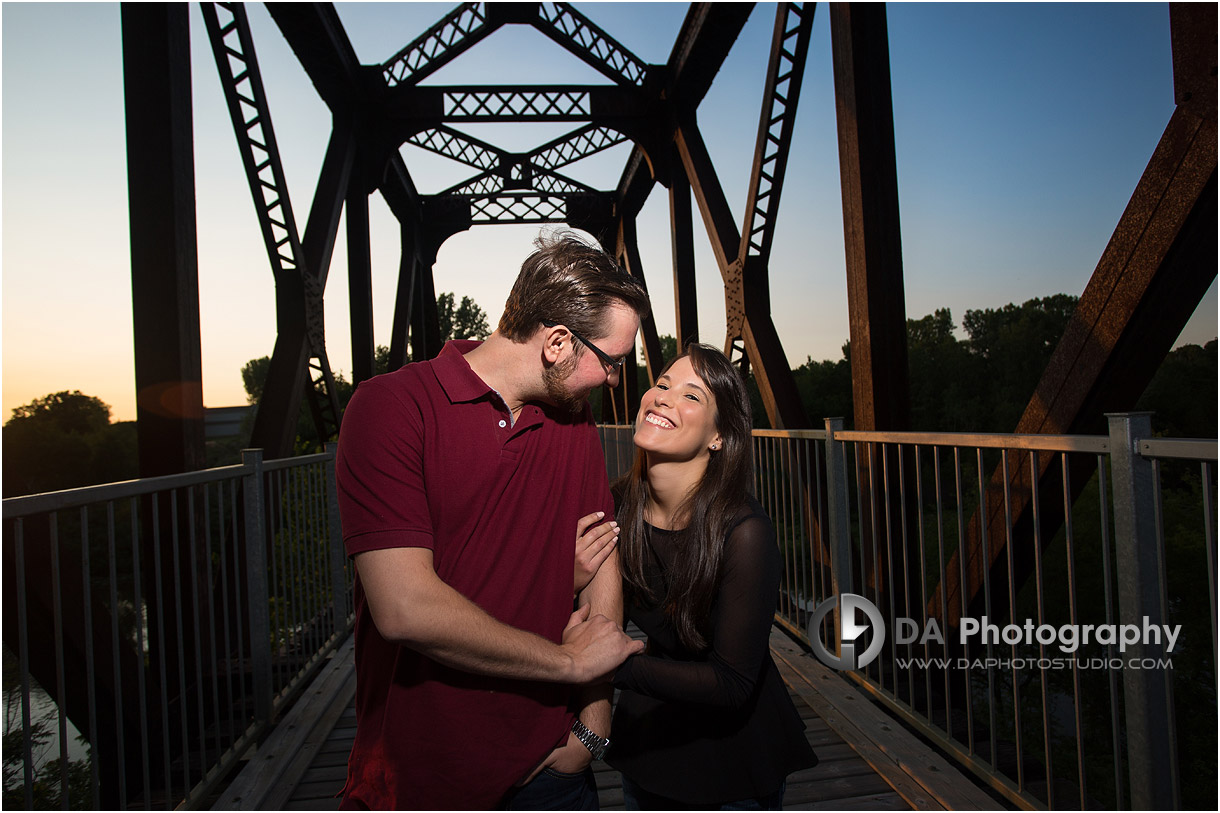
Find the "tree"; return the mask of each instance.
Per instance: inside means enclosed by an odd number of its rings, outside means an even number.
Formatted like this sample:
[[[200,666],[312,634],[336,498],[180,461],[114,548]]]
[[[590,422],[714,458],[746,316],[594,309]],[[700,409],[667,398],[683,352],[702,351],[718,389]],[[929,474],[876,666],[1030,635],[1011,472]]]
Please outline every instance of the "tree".
[[[455,294],[445,291],[437,297],[438,318],[441,341],[448,341],[454,339],[469,339],[484,340],[491,334],[486,313],[469,296],[463,296],[459,305],[455,308]]]
[[[138,468],[137,442],[134,422],[110,423],[110,406],[96,398],[77,391],[63,391],[47,395],[15,409],[3,429],[3,492],[5,497],[58,490],[127,479],[137,476]]]

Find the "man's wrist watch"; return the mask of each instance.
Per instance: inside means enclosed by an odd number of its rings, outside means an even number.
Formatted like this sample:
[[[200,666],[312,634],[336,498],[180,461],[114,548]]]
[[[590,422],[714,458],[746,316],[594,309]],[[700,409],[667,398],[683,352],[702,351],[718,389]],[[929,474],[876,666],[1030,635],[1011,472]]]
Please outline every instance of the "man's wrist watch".
[[[601,737],[584,725],[579,719],[574,719],[571,731],[590,752],[594,759],[602,759],[610,744],[610,739]]]

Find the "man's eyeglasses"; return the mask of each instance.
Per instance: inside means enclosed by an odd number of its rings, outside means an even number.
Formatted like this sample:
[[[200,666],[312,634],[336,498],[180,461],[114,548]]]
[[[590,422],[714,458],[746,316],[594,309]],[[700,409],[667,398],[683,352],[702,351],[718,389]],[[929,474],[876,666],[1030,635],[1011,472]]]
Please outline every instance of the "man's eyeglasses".
[[[579,340],[590,349],[609,370],[610,374],[620,370],[625,361],[625,358],[615,359],[577,332],[569,327],[565,326],[566,328],[573,337]],[[543,320],[542,323],[545,327],[554,327],[559,323]]]

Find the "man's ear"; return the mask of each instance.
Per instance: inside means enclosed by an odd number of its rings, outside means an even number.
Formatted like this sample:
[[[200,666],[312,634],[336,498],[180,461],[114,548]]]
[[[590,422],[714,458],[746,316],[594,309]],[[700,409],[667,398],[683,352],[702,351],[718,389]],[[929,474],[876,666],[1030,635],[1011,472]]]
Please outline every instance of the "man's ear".
[[[563,354],[565,348],[572,340],[569,332],[563,325],[556,325],[552,327],[543,327],[543,340],[542,351],[544,360],[549,364],[555,364]]]

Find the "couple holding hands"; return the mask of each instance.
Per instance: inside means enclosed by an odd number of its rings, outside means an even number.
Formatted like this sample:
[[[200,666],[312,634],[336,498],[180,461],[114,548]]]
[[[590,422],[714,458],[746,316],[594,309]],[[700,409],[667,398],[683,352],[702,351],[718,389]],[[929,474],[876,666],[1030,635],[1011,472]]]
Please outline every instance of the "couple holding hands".
[[[634,427],[635,459],[631,472],[610,487],[587,397],[596,386],[615,385],[649,304],[643,288],[601,251],[569,235],[542,239],[523,265],[495,332],[485,342],[449,342],[437,357],[361,383],[344,416],[336,463],[344,543],[355,564],[357,728],[342,805],[344,809],[598,809],[590,762],[599,757],[621,771],[627,809],[779,809],[787,775],[817,763],[767,646],[782,566],[772,523],[748,491],[752,480],[750,403],[741,376],[718,349],[693,343],[669,364],[642,398]],[[646,646],[622,632],[627,620],[647,634]]]

